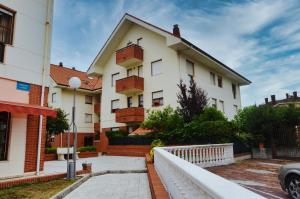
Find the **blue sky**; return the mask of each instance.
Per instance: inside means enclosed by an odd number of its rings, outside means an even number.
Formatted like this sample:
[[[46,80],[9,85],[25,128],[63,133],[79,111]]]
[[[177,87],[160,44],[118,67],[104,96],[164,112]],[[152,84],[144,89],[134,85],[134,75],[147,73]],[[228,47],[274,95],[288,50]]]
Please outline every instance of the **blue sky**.
[[[265,97],[276,94],[277,98],[283,98],[286,92],[290,93],[296,90],[300,93],[300,1],[296,0],[264,0],[260,1],[240,0],[235,1],[203,0],[118,0],[55,0],[51,63],[57,63],[62,61],[65,66],[74,66],[80,70],[86,70],[125,12],[129,13],[165,29],[171,31],[173,24],[179,24],[182,36],[249,79],[254,83],[242,88],[242,102],[243,106],[262,103]]]

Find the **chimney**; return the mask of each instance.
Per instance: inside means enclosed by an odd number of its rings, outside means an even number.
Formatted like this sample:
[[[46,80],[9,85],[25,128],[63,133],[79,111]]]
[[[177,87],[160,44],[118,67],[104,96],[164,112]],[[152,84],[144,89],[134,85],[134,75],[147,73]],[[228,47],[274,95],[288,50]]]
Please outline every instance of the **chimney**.
[[[276,101],[276,96],[275,95],[271,95],[271,100],[274,105]]]
[[[62,67],[63,67],[63,62],[59,62],[59,66]]]
[[[286,93],[286,99],[289,99],[289,95],[290,94]]]
[[[296,99],[297,99],[297,91],[294,91],[293,94],[293,98]]]
[[[75,67],[72,67],[72,70],[75,70]]]
[[[268,104],[268,98],[265,98],[265,104]]]
[[[180,37],[180,30],[178,24],[174,24],[176,25],[173,25],[173,35],[177,37]]]

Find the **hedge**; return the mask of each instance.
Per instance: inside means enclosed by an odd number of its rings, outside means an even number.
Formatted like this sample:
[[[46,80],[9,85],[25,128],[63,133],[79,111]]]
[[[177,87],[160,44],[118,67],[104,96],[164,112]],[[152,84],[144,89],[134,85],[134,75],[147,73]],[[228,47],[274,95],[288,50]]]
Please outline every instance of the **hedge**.
[[[81,152],[92,152],[96,151],[96,147],[94,146],[86,146],[78,148],[78,151]]]
[[[57,148],[53,147],[49,148],[45,148],[45,153],[48,154],[56,154],[57,152]]]

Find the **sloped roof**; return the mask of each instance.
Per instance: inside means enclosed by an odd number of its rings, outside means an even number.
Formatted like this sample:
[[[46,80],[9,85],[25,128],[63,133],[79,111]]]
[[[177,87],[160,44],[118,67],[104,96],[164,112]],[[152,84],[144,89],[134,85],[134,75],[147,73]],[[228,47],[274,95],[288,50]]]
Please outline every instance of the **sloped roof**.
[[[168,31],[162,28],[156,26],[141,19],[127,13],[126,12],[111,34],[107,40],[102,48],[94,59],[88,70],[88,74],[93,74],[92,70],[92,67],[95,67],[95,63],[99,60],[104,53],[104,52],[112,41],[117,38],[121,36],[120,35],[116,36],[117,33],[121,31],[121,27],[128,21],[135,23],[142,26],[147,29],[149,29],[158,33],[159,34],[167,36],[170,40],[171,45],[169,46],[173,46],[176,48],[175,46],[180,43],[183,44],[184,49],[188,48],[195,51],[200,55],[203,57],[205,57],[210,60],[223,70],[228,72],[234,76],[242,81],[242,85],[246,85],[251,83],[252,82],[237,72],[220,61],[201,49],[184,38],[183,37],[179,37]]]
[[[80,78],[81,82],[80,90],[81,89],[93,91],[98,90],[102,88],[102,79],[98,77],[88,77],[87,73],[70,68],[65,67],[57,65],[51,64],[50,69],[50,75],[52,79],[56,82],[56,84],[63,86],[69,86],[68,82],[70,78],[75,76],[76,77]]]
[[[136,129],[136,130],[129,134],[130,135],[145,135],[151,133],[152,133],[155,131],[151,129],[147,129],[140,127]]]

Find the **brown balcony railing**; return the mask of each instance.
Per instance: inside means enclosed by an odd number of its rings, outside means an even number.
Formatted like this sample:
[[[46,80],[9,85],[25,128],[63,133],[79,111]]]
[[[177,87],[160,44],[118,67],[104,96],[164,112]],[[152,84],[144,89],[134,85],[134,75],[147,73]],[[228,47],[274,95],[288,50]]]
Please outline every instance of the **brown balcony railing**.
[[[121,79],[120,79],[116,81],[116,91],[117,93],[126,94],[130,94],[134,93],[143,92],[144,90],[144,78],[136,76],[132,76],[128,77],[125,78]]]
[[[144,121],[144,108],[140,107],[130,107],[132,108],[128,108],[120,109],[116,110],[116,122],[121,123],[139,123]]]
[[[98,123],[94,123],[94,132],[100,132],[100,122],[96,122]]]
[[[116,64],[120,65],[125,67],[135,65],[142,63],[143,59],[143,49],[139,46],[135,44],[132,44],[116,51]]]

